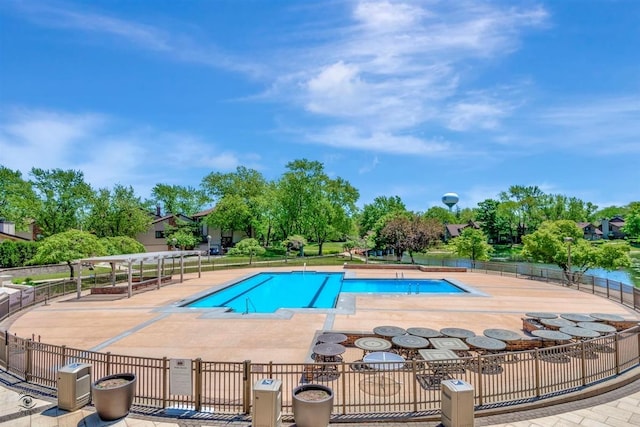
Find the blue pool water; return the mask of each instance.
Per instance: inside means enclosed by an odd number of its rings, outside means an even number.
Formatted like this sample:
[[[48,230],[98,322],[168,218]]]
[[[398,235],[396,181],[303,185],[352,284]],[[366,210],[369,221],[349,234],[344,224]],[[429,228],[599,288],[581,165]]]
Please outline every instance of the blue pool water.
[[[320,308],[327,309],[335,307],[340,293],[345,292],[353,293],[416,294],[451,293],[463,293],[467,291],[445,280],[433,279],[344,279],[344,273],[291,272],[289,273],[260,273],[251,277],[189,303],[184,307],[200,308],[226,307],[231,311],[241,313],[272,313],[281,308]]]

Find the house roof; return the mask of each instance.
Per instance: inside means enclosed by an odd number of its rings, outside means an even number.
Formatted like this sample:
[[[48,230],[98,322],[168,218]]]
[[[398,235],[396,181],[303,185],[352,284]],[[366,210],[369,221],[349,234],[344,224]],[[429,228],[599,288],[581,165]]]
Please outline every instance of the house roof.
[[[210,213],[216,208],[214,207],[207,209],[197,213],[193,215],[193,218],[198,218],[206,216]]]
[[[158,218],[152,221],[152,225],[153,224],[169,220],[170,219],[179,217],[185,220],[192,221],[192,218],[182,214],[170,214]]]
[[[0,240],[4,240],[21,241],[31,241],[28,239],[17,235],[0,232]]]

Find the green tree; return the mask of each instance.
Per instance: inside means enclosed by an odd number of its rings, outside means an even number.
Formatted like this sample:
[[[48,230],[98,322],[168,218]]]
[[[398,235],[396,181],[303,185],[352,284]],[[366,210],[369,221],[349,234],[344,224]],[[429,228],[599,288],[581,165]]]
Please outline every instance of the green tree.
[[[249,256],[249,264],[252,264],[253,257],[264,254],[266,250],[262,247],[257,239],[251,238],[245,238],[239,242],[232,248],[228,251],[228,255],[232,256],[236,256],[241,255]]]
[[[622,230],[626,235],[630,239],[636,240],[640,240],[640,202],[636,202],[630,205],[629,212],[625,217],[625,224],[622,228]]]
[[[544,194],[537,186],[524,186],[516,185],[511,187],[505,192],[501,192],[500,197],[502,202],[513,202],[506,205],[513,210],[513,214],[518,219],[517,228],[516,242],[520,240],[523,235],[535,231],[543,219],[541,205]]]
[[[442,225],[436,218],[424,218],[413,213],[404,213],[398,212],[385,217],[384,225],[379,232],[378,239],[380,244],[393,248],[398,261],[400,261],[404,252],[407,251],[411,259],[412,264],[415,263],[414,257],[414,253],[424,251],[438,242],[439,242],[442,235]]]
[[[44,237],[51,236],[75,228],[81,228],[95,193],[85,181],[83,173],[79,171],[58,169],[48,170],[33,168],[30,173],[33,178],[32,184],[38,199],[34,212],[34,220],[41,230]]]
[[[443,207],[439,206],[431,206],[428,210],[424,212],[423,217],[428,218],[433,218],[438,220],[442,224],[452,224],[457,223],[457,219],[455,213]]]
[[[66,262],[70,270],[70,278],[74,278],[74,266],[73,261],[88,257],[103,256],[107,254],[106,250],[98,238],[89,232],[72,229],[45,238],[39,245],[35,256],[30,260],[29,264],[35,265],[48,264],[54,264]]]
[[[287,258],[289,255],[291,250],[299,251],[300,255],[303,255],[303,249],[306,244],[307,246],[307,240],[303,236],[297,235],[293,235],[287,237],[282,243],[286,250]]]
[[[498,212],[499,201],[491,199],[486,199],[478,204],[477,218],[483,231],[484,231],[491,242],[497,243],[501,243],[501,236],[504,228],[504,224],[501,224],[500,218]]]
[[[597,267],[609,270],[630,266],[629,247],[626,242],[607,243],[598,245],[594,245],[584,239],[582,231],[574,221],[566,220],[544,221],[537,231],[523,238],[523,256],[532,258],[533,260],[556,265],[561,268],[569,285],[579,280],[588,269]]]
[[[200,225],[195,222],[182,219],[176,217],[175,221],[175,225],[165,225],[165,236],[168,246],[174,247],[178,247],[184,250],[187,249],[192,249],[199,244],[202,239]]]
[[[120,185],[115,185],[112,192],[106,189],[100,189],[92,202],[86,222],[86,228],[96,234],[99,238],[106,237],[127,236],[132,238],[139,234],[147,231],[151,227],[152,218],[149,214],[149,206],[144,204],[139,197],[136,197],[133,188]]]
[[[9,268],[25,266],[30,259],[36,254],[39,243],[30,241],[16,242],[9,240],[0,242],[0,267]]]
[[[494,248],[488,244],[486,236],[483,231],[471,227],[467,227],[462,232],[459,237],[455,238],[450,241],[449,246],[454,253],[461,257],[467,257],[471,259],[475,265],[475,260],[489,260]]]
[[[131,254],[138,253],[142,253],[146,252],[144,245],[132,238],[127,236],[117,236],[113,237],[106,237],[99,239],[104,248],[107,255]]]
[[[163,207],[165,214],[181,214],[190,216],[201,211],[204,206],[211,201],[204,191],[188,186],[171,185],[163,184],[156,184],[153,188],[151,194],[153,199],[146,203],[152,203]]]
[[[399,196],[386,197],[384,196],[379,196],[374,199],[373,203],[364,205],[362,212],[359,218],[360,237],[364,236],[369,232],[376,230],[378,222],[384,217],[389,214],[397,212],[406,212],[406,207]]]
[[[27,229],[30,221],[33,217],[34,211],[37,201],[34,191],[30,182],[23,179],[21,172],[12,170],[0,165],[0,218],[15,223],[17,230],[23,231]]]
[[[286,236],[297,234],[312,238],[319,245],[319,254],[322,255],[323,244],[329,239],[336,238],[342,238],[351,230],[351,219],[356,210],[355,203],[359,196],[358,191],[342,178],[331,179],[326,175],[322,163],[305,159],[300,159],[287,164],[287,170],[278,182],[276,221],[280,229],[281,235]]]
[[[261,231],[269,228],[265,223],[268,217],[264,214],[267,201],[265,197],[268,190],[269,184],[260,172],[240,166],[234,173],[211,173],[202,180],[201,186],[205,192],[216,201],[216,208],[204,219],[207,224],[227,230],[243,230],[248,237],[256,238]]]

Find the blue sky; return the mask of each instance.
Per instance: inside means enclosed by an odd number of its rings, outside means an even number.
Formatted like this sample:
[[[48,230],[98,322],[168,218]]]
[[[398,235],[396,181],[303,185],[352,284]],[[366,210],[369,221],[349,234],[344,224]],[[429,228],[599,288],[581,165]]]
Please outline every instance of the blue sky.
[[[81,170],[94,189],[131,184],[144,199],[156,183],[196,186],[211,172],[230,172],[240,165],[259,170],[267,179],[277,179],[291,160],[305,158],[322,162],[328,175],[343,177],[360,191],[360,206],[379,196],[400,196],[410,210],[421,211],[441,204],[440,197],[448,191],[460,194],[459,207],[473,207],[513,185],[538,185],[544,192],[578,197],[605,207],[640,200],[640,1],[588,0],[540,1],[270,1],[248,0],[172,1],[0,1],[0,163],[27,176],[31,167]]]

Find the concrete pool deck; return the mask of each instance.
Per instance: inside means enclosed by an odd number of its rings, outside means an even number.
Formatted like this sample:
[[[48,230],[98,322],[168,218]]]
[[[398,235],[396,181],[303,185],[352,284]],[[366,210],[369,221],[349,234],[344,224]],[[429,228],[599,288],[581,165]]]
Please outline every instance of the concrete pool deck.
[[[79,300],[72,294],[37,306],[4,321],[0,327],[23,337],[35,337],[43,342],[77,348],[139,356],[201,358],[208,361],[303,362],[308,355],[316,334],[321,330],[371,332],[376,325],[431,328],[458,327],[474,330],[479,335],[486,328],[507,328],[522,332],[522,318],[525,312],[571,312],[580,313],[603,312],[618,314],[629,320],[640,320],[638,313],[617,303],[583,292],[547,283],[481,273],[430,273],[402,270],[405,278],[451,278],[478,290],[483,295],[377,296],[358,296],[353,314],[294,313],[290,319],[254,317],[211,318],[200,313],[174,313],[165,309],[195,294],[256,272],[281,270],[271,268],[216,271],[204,273],[200,279],[195,274],[185,275],[185,282],[115,300],[100,299],[84,294]],[[611,392],[572,402],[527,411],[476,418],[477,426],[605,426],[640,425],[640,380]],[[16,408],[20,396],[15,390],[0,387],[0,425],[15,426],[26,425],[77,426],[102,425],[91,406],[72,413],[56,413],[55,402],[38,399],[38,409],[28,416]],[[209,421],[160,419],[133,414],[110,426],[138,426],[177,427],[229,425],[233,427],[248,426],[249,423],[218,423]],[[418,427],[437,426],[435,422],[391,422],[357,424],[365,426],[391,426],[410,425]],[[395,277],[396,270],[355,270],[358,277]],[[341,267],[317,267],[316,271],[344,271]]]
[[[218,287],[259,271],[281,271],[287,269],[269,268],[265,269],[236,269],[202,273],[201,279],[195,274],[185,275],[184,282],[137,294],[130,298],[111,300],[85,294],[78,300],[75,294],[57,298],[46,305],[39,305],[5,321],[0,326],[21,337],[33,337],[45,343],[124,355],[177,358],[201,358],[206,361],[235,362],[250,360],[255,363],[277,362],[286,363],[300,363],[306,360],[318,332],[327,330],[370,333],[375,326],[386,325],[433,328],[456,327],[470,329],[480,335],[486,328],[504,328],[522,332],[522,318],[526,312],[562,312],[581,313],[604,312],[618,314],[627,319],[637,321],[640,316],[631,309],[603,298],[557,285],[530,280],[480,273],[422,272],[415,270],[401,270],[405,278],[449,278],[475,289],[479,294],[445,295],[364,295],[355,297],[355,311],[349,314],[329,313],[320,311],[294,312],[289,318],[267,317],[256,315],[209,316],[201,310],[173,311],[167,309],[195,294]],[[396,277],[397,271],[386,268],[348,271],[358,277]],[[344,271],[342,267],[317,267],[315,271]]]

